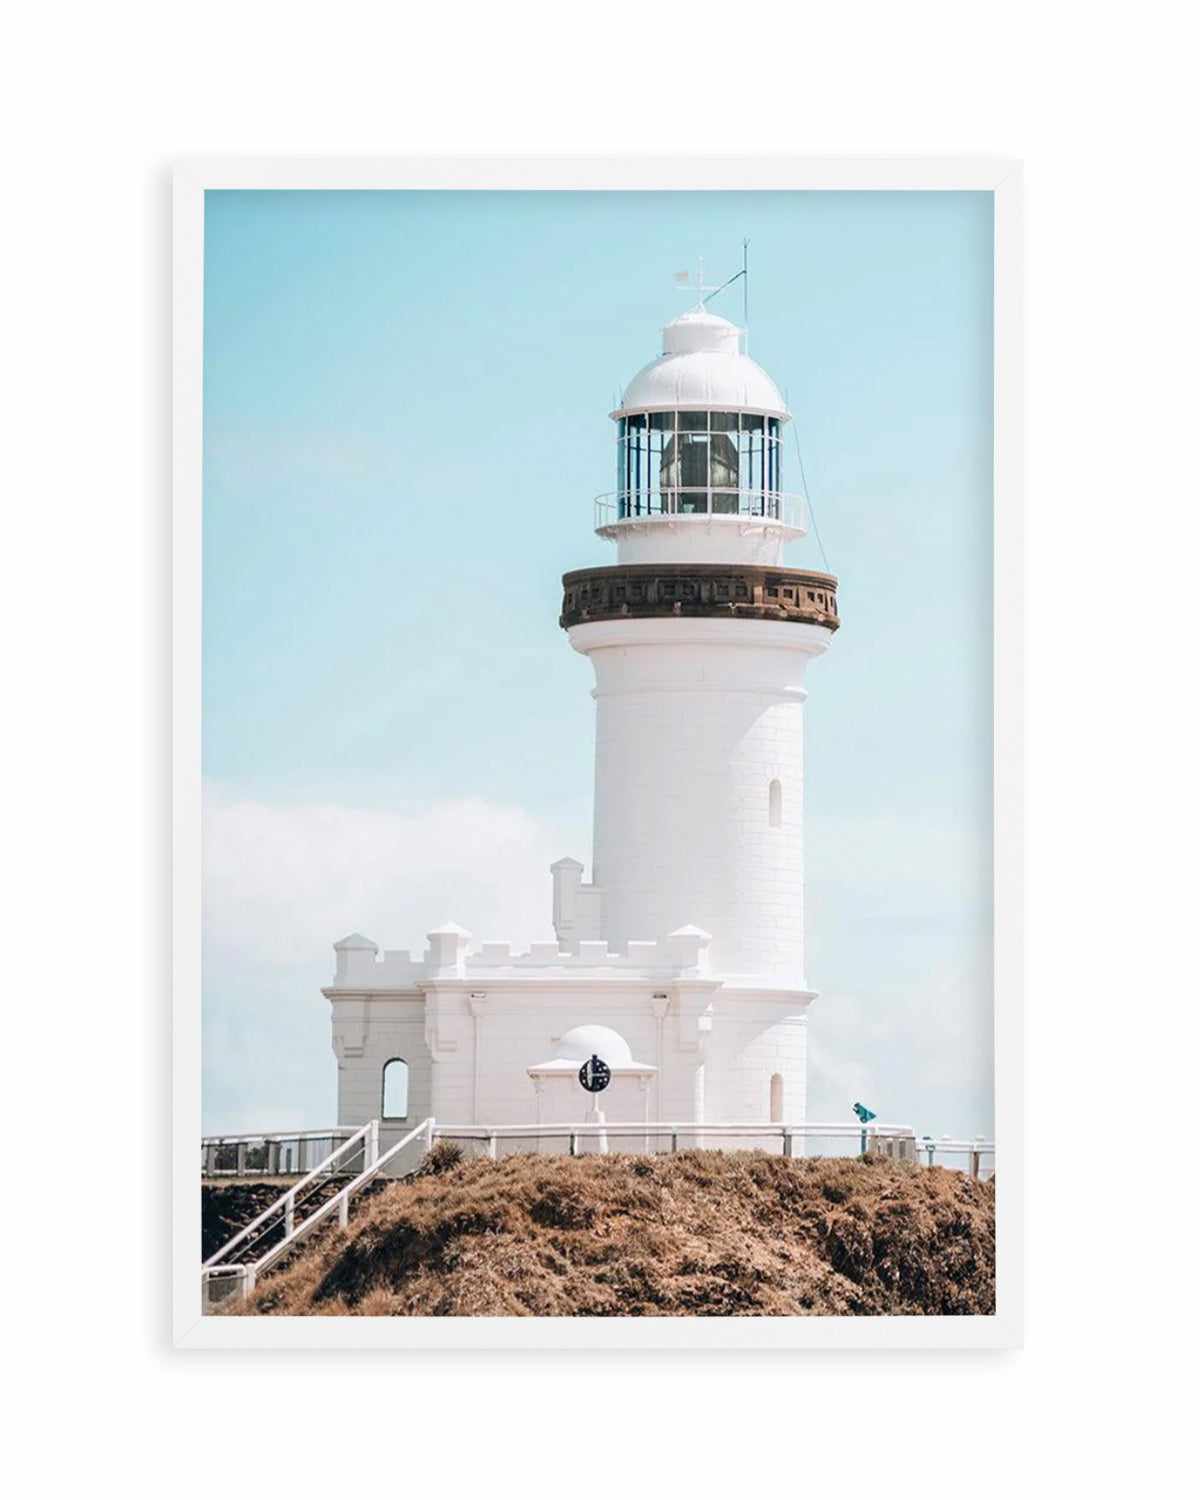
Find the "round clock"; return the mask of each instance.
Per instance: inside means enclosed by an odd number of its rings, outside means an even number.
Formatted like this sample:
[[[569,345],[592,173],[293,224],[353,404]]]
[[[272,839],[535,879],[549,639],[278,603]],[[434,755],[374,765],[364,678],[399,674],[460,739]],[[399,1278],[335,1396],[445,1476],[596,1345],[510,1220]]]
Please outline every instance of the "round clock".
[[[608,1086],[611,1080],[611,1071],[607,1064],[594,1053],[589,1060],[581,1066],[578,1076],[582,1087],[590,1093],[600,1092]]]

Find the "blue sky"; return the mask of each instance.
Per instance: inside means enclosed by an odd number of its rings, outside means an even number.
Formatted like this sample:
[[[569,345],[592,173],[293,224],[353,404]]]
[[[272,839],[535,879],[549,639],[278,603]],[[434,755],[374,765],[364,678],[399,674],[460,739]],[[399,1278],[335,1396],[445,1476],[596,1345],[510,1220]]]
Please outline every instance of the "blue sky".
[[[990,195],[962,193],[430,193],[208,192],[206,200],[204,541],[205,1123],[211,1130],[325,1124],[334,1118],[335,1078],[324,999],[334,940],[356,926],[387,947],[421,946],[427,929],[450,915],[482,936],[527,940],[549,935],[549,860],[567,851],[589,860],[593,738],[590,669],[556,627],[562,572],[612,559],[591,530],[591,497],[612,487],[614,430],[606,415],[622,385],[658,351],[660,325],[689,305],[671,275],[703,258],[709,280],[732,273],[751,239],[750,350],[786,392],[844,623],[831,651],[809,673],[807,827],[809,982],[823,993],[813,1012],[812,1114],[839,1119],[852,1097],[934,1133],[991,1131],[990,861],[992,216]],[[813,536],[788,549],[793,565],[822,565]],[[784,487],[800,489],[794,439],[787,435]],[[740,321],[741,294],[726,293],[712,307]]]

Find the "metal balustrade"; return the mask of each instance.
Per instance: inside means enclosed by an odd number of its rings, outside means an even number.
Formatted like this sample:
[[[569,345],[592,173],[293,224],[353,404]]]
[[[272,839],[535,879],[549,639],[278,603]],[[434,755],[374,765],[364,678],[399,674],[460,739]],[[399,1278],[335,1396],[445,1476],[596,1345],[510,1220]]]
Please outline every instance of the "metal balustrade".
[[[258,1278],[292,1250],[298,1242],[337,1213],[339,1226],[347,1227],[350,1201],[386,1169],[390,1175],[407,1175],[416,1169],[433,1144],[434,1120],[424,1121],[380,1155],[378,1151],[379,1120],[373,1120],[352,1135],[304,1179],[284,1193],[259,1216],[222,1246],[201,1268],[201,1310],[206,1313],[231,1296],[244,1297],[253,1291]],[[299,1221],[295,1214],[312,1184],[329,1176],[353,1150],[362,1150],[367,1164],[352,1180]],[[273,1244],[262,1250],[263,1230],[282,1221],[283,1235]],[[402,1156],[418,1138],[423,1147],[405,1173],[399,1171]],[[259,1252],[254,1260],[230,1260],[236,1251],[244,1253],[248,1244]]]
[[[980,1137],[965,1139],[957,1139],[949,1137],[934,1138],[929,1136],[921,1136],[916,1139],[916,1147],[922,1164],[930,1166],[946,1164],[938,1161],[937,1156],[947,1156],[955,1158],[967,1158],[964,1168],[973,1178],[990,1177],[995,1173],[995,1143]]]
[[[642,520],[737,520],[774,523],[798,534],[805,534],[809,527],[807,502],[802,494],[772,490],[682,486],[677,488],[609,492],[594,497],[594,526],[599,530],[615,525]]]
[[[204,1136],[201,1141],[201,1172],[203,1177],[249,1176],[288,1176],[305,1174],[356,1133],[353,1127],[337,1127],[304,1131],[260,1132]]]
[[[597,1123],[547,1122],[503,1126],[434,1124],[434,1138],[452,1140],[474,1148],[469,1154],[497,1157],[506,1153],[505,1147],[536,1150],[542,1142],[561,1142],[564,1154],[579,1155],[589,1151],[627,1151],[665,1154],[728,1144],[735,1150],[740,1143],[777,1145],[781,1156],[856,1156],[866,1151],[920,1164],[935,1165],[931,1153],[967,1157],[966,1169],[976,1178],[986,1173],[985,1158],[994,1159],[995,1143],[979,1138],[971,1141],[917,1136],[910,1126],[873,1123],[865,1126],[835,1122],[641,1122]],[[809,1149],[809,1142],[821,1149]]]

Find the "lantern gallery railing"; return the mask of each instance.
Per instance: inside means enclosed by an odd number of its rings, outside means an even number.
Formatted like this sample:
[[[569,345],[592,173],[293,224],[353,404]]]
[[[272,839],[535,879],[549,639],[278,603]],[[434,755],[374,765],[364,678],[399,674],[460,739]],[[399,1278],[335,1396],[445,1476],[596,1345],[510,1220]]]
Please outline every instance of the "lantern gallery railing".
[[[619,523],[651,519],[724,519],[775,523],[798,535],[807,534],[808,512],[804,496],[780,491],[691,487],[675,489],[620,491],[597,496],[594,501],[595,529],[600,530]]]

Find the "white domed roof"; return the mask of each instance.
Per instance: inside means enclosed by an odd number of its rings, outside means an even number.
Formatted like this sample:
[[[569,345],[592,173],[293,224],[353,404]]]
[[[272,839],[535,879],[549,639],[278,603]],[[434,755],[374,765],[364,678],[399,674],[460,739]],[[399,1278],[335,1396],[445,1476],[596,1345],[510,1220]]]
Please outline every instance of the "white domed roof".
[[[585,1025],[573,1028],[563,1035],[558,1045],[558,1056],[562,1059],[567,1059],[581,1063],[588,1061],[593,1054],[597,1055],[611,1067],[621,1067],[631,1065],[633,1061],[630,1046],[615,1030],[598,1025]]]
[[[761,367],[740,350],[741,331],[729,321],[697,307],[663,328],[663,354],[633,377],[623,394],[621,407],[611,415],[618,417],[633,411],[676,409],[746,410],[787,420],[789,414],[777,385]]]

